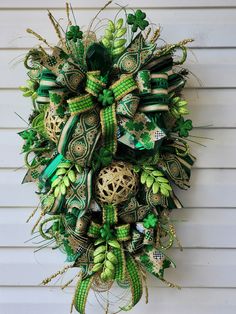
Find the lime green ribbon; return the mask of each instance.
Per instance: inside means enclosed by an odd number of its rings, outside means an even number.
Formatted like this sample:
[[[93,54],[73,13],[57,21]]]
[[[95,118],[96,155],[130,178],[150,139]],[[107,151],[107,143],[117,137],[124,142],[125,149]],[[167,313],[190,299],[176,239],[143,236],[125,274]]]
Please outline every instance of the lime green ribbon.
[[[117,129],[116,106],[116,102],[120,100],[125,96],[137,88],[137,84],[132,75],[122,75],[119,80],[112,84],[107,90],[112,96],[110,99],[112,103],[100,110],[100,116],[104,146],[114,154],[116,152],[117,144]],[[99,98],[100,93],[106,88],[105,78],[101,76],[99,71],[91,71],[87,73],[87,77],[85,90],[88,93],[68,100],[69,110],[72,115],[76,115],[81,113],[92,109],[95,105],[94,98]],[[136,112],[137,105],[135,109]]]
[[[87,233],[88,236],[94,238],[99,238],[101,235],[101,230],[104,226],[104,225],[113,226],[115,227],[113,231],[116,239],[120,242],[122,242],[126,241],[130,239],[130,224],[124,224],[116,226],[113,225],[116,225],[118,221],[117,209],[115,206],[111,205],[104,205],[102,213],[103,217],[103,226],[100,224],[96,223],[93,221],[91,222],[89,227]]]
[[[128,253],[126,255],[126,270],[131,290],[132,296],[131,303],[126,306],[122,308],[122,310],[127,311],[128,311],[134,307],[139,301],[141,299],[143,290],[142,279],[138,264],[137,263],[132,256]]]
[[[85,314],[85,308],[89,291],[91,286],[94,279],[94,277],[92,276],[85,279],[80,280],[78,283],[75,291],[74,302],[75,309],[81,314]]]

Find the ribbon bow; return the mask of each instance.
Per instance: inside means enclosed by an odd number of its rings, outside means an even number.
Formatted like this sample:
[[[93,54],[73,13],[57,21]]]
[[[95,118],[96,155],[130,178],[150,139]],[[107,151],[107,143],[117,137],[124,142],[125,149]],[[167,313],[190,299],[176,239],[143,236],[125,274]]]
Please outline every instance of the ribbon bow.
[[[143,113],[137,111],[139,104],[140,98],[134,94],[131,93],[138,88],[138,84],[132,75],[129,74],[121,75],[120,79],[114,83],[108,88],[106,87],[105,78],[100,76],[100,71],[87,72],[86,91],[88,93],[68,100],[69,110],[72,115],[77,115],[92,109],[95,107],[94,98],[100,99],[107,106],[100,110],[100,116],[104,146],[114,154],[116,152],[117,144],[117,140],[127,145],[131,145],[140,149],[152,149],[154,146],[156,141],[164,137],[165,133],[152,121]],[[103,91],[102,98],[101,96],[102,90]]]

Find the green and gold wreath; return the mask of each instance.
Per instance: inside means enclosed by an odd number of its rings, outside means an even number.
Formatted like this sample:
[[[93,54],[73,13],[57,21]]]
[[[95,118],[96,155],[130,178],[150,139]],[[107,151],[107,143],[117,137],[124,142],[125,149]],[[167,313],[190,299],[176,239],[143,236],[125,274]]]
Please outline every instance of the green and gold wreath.
[[[140,10],[130,13],[124,8],[126,18],[116,17],[115,21],[109,20],[103,36],[98,39],[90,24],[89,30],[83,32],[78,25],[73,25],[70,19],[70,10],[67,4],[68,25],[65,33],[50,12],[49,17],[59,38],[58,44],[53,47],[43,38],[32,30],[26,30],[36,36],[46,47],[40,46],[29,51],[24,62],[29,78],[26,86],[21,87],[24,96],[33,98],[32,113],[29,118],[29,128],[19,133],[24,141],[23,150],[28,170],[23,182],[37,181],[41,212],[32,232],[37,229],[43,238],[65,252],[69,266],[59,273],[63,273],[70,267],[79,268],[79,278],[76,288],[73,304],[79,313],[85,313],[86,300],[90,289],[97,291],[108,291],[115,283],[122,289],[129,289],[131,293],[129,301],[125,304],[118,306],[119,310],[129,310],[139,302],[145,287],[146,271],[171,286],[176,286],[164,280],[164,270],[169,267],[175,267],[174,262],[167,256],[167,251],[177,239],[169,214],[173,208],[182,208],[181,204],[173,190],[174,184],[182,189],[188,189],[191,170],[195,158],[191,155],[187,139],[192,128],[192,121],[183,117],[188,114],[187,101],[183,99],[181,94],[186,82],[188,71],[182,67],[177,67],[185,62],[187,55],[186,44],[192,40],[184,40],[176,44],[165,44],[159,39],[160,29],[153,30],[150,26],[145,13]],[[175,51],[181,52],[182,57],[176,60]],[[43,283],[48,283],[51,278],[47,278]]]

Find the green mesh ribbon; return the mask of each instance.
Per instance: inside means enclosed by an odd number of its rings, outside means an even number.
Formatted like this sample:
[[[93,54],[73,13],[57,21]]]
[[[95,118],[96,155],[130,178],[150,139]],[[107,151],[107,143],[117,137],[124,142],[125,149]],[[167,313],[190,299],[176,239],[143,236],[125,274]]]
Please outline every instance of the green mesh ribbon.
[[[67,102],[69,106],[69,110],[72,116],[73,115],[78,114],[89,110],[93,108],[94,107],[94,103],[92,98],[90,94],[87,94],[82,96],[73,98],[68,100]]]
[[[80,281],[79,282],[76,288],[74,299],[74,305],[77,311],[81,314],[85,314],[85,308],[88,295],[93,279],[93,277],[89,277],[85,279]]]
[[[102,129],[102,133],[104,142],[104,145],[106,149],[111,151],[114,154],[116,152],[117,146],[117,137],[116,139],[117,128],[116,111],[115,104],[112,105],[105,108],[100,111],[100,116]]]

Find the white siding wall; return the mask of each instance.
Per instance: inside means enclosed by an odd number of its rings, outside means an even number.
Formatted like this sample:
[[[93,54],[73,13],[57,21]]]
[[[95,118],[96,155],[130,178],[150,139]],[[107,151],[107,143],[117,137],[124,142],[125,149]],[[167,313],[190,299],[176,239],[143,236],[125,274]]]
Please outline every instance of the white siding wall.
[[[166,271],[167,279],[182,285],[181,291],[164,287],[158,280],[149,279],[150,302],[147,306],[143,302],[131,312],[136,314],[146,312],[150,313],[181,314],[231,314],[236,313],[236,164],[236,17],[236,0],[140,0],[120,1],[115,2],[143,8],[154,22],[161,25],[163,29],[163,38],[171,42],[191,37],[195,38],[188,62],[189,68],[198,77],[190,79],[185,95],[189,101],[195,127],[194,134],[211,138],[202,141],[208,148],[193,145],[193,149],[198,159],[193,171],[192,186],[189,192],[178,192],[186,208],[173,213],[178,234],[184,248],[182,253],[175,248],[170,252],[177,263],[177,269]],[[56,40],[46,15],[46,8],[51,8],[57,18],[63,14],[63,0],[20,0],[0,0],[0,150],[0,314],[64,314],[69,312],[73,288],[63,292],[59,290],[60,280],[47,287],[38,286],[41,280],[63,266],[63,257],[60,253],[46,249],[34,255],[35,244],[23,242],[29,238],[31,225],[26,225],[24,221],[37,203],[37,198],[34,194],[34,185],[20,185],[24,172],[22,155],[19,155],[20,141],[16,133],[26,125],[14,113],[14,111],[26,119],[30,110],[30,102],[22,97],[17,87],[23,83],[26,77],[22,64],[14,65],[15,61],[21,60],[29,47],[36,44],[36,40],[24,33],[28,26],[48,38],[52,42]],[[78,16],[79,24],[86,25],[98,8],[105,3],[100,0],[77,0],[72,2]],[[110,17],[114,11],[114,4],[107,12]],[[90,306],[87,313],[95,313],[95,307]],[[94,304],[96,300],[92,298],[90,304]],[[97,313],[103,312],[96,308]]]

